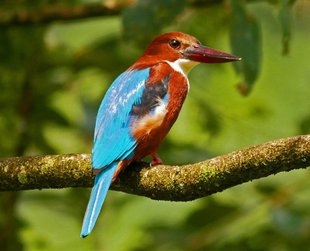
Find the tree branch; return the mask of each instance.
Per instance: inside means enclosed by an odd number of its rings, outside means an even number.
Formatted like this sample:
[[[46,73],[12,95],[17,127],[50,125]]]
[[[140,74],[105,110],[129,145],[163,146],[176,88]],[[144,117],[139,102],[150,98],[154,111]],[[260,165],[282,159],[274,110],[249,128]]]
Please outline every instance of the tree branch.
[[[202,162],[183,166],[167,166],[163,165],[151,167],[146,163],[134,163],[126,169],[112,185],[111,189],[144,196],[159,200],[186,201],[197,199],[245,182],[281,172],[310,166],[310,134],[275,140],[260,145],[254,146],[225,155],[216,157]],[[90,161],[90,154],[72,154],[68,155],[57,155],[9,158],[0,160],[0,191],[9,191],[50,188],[83,187],[91,187],[93,183]]]
[[[21,25],[46,24],[54,21],[61,20],[59,21],[72,20],[86,18],[102,16],[107,16],[116,15],[120,14],[121,8],[120,6],[111,6],[99,4],[89,5],[84,5],[68,6],[62,5],[56,4],[58,5],[50,5],[46,6],[41,9],[33,10],[18,9],[8,10],[4,9],[0,9],[0,27],[12,26]]]
[[[101,17],[121,14],[122,10],[135,4],[138,0],[124,0],[120,1],[106,0],[102,3],[98,4],[92,4],[66,5],[57,3],[48,5],[37,9],[28,10],[24,8],[13,8],[11,3],[8,8],[2,7],[0,9],[0,27],[41,24],[47,24],[56,21],[60,21],[73,20],[94,17]],[[217,4],[222,4],[225,0],[190,0],[189,3],[192,7],[202,8],[200,7],[210,7]],[[252,2],[261,1],[266,1],[272,3],[276,2],[276,0],[248,0]]]

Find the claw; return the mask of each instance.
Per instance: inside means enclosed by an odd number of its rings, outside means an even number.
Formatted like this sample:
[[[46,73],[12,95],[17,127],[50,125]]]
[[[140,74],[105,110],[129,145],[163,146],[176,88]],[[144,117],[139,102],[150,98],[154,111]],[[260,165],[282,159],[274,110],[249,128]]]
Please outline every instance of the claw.
[[[156,152],[152,154],[153,160],[151,161],[150,166],[152,166],[159,165],[163,163],[159,157],[158,157]]]

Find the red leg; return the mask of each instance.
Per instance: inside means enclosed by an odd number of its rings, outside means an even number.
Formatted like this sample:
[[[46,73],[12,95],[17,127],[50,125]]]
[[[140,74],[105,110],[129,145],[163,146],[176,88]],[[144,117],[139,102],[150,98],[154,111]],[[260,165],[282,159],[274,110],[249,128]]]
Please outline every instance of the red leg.
[[[162,164],[162,162],[160,158],[158,157],[156,152],[151,154],[153,158],[153,159],[150,164],[152,166],[158,165]]]

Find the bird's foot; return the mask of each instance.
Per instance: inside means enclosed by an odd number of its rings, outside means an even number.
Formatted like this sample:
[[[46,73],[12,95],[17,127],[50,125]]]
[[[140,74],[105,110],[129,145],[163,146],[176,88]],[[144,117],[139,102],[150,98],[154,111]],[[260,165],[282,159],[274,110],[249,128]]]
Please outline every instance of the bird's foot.
[[[159,157],[158,158],[157,153],[153,153],[155,154],[152,154],[153,160],[151,161],[150,166],[160,165],[163,164],[163,163]]]

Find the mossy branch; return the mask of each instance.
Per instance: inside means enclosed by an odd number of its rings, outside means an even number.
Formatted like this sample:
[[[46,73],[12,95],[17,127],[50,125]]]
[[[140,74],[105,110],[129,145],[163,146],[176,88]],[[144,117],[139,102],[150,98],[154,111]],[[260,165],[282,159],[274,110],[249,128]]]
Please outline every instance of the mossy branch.
[[[202,162],[183,166],[168,166],[164,165],[149,167],[147,163],[134,163],[126,169],[112,185],[111,189],[144,196],[159,200],[186,201],[197,199],[245,182],[281,172],[310,166],[310,135],[302,135],[268,142],[260,145],[254,146],[225,155],[216,157]],[[57,155],[9,158],[0,160],[0,191],[11,191],[33,189],[79,187],[91,187],[93,183],[93,177],[90,162],[91,154],[71,154],[69,155]]]
[[[12,9],[0,8],[0,27],[17,26],[25,25],[46,24],[56,21],[60,21],[73,20],[94,17],[105,16],[120,15],[122,6],[112,6],[100,4],[86,5],[78,5],[72,6],[56,4],[52,5],[47,5],[38,9],[33,9],[29,10],[20,8],[16,9]]]
[[[102,17],[107,16],[120,15],[124,9],[136,4],[138,0],[124,0],[120,1],[110,0],[105,0],[100,3],[71,5],[73,4],[64,0],[62,3],[57,3],[44,5],[40,5],[37,7],[28,8],[17,5],[8,4],[0,6],[0,27],[19,26],[28,25],[47,24],[56,21],[61,21],[81,19],[95,17]],[[189,3],[190,6],[199,8],[204,7],[211,7],[217,4],[222,4],[224,0],[190,0]],[[270,3],[278,2],[275,0],[248,0],[253,2],[258,1],[266,1]],[[31,2],[26,0],[25,4],[27,7],[27,2]]]

